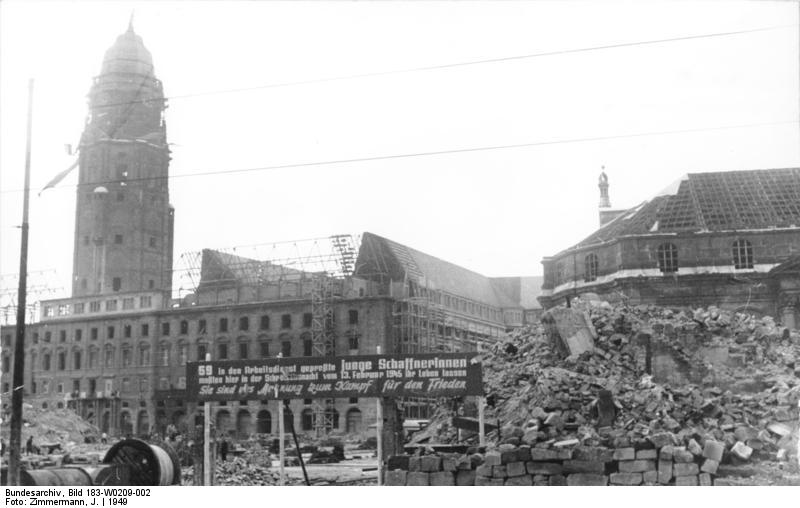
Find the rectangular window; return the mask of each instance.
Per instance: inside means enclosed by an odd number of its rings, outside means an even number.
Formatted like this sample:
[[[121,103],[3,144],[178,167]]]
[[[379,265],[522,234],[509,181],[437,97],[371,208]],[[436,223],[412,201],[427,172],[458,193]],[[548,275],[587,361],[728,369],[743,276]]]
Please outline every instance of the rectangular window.
[[[80,379],[73,379],[73,392],[79,392],[80,390]]]
[[[359,348],[359,335],[357,334],[352,334],[348,336],[348,341],[349,349],[352,350],[358,350]]]
[[[248,357],[248,344],[246,343],[240,343],[239,346],[239,359],[247,359]]]
[[[46,343],[50,343],[51,341],[52,332],[50,331],[46,331],[44,335],[44,340]]]
[[[57,311],[59,316],[64,316],[69,315],[69,306],[66,304],[59,304],[58,307]]]
[[[77,341],[81,341],[82,339],[82,329],[76,329],[75,332],[75,340]]]
[[[123,298],[122,302],[122,306],[124,310],[129,310],[134,309],[134,298],[132,297],[126,297],[128,298]]]
[[[115,291],[120,291],[121,289],[121,278],[115,276],[112,280],[112,290]],[[114,310],[116,310],[116,301],[114,301]],[[112,309],[107,309],[110,310]]]
[[[48,353],[43,356],[43,370],[48,371],[51,369],[51,357]]]
[[[90,303],[90,312],[99,312],[100,310],[100,302],[98,301],[93,301],[91,302]]]
[[[260,318],[260,327],[259,325],[260,330],[268,330],[270,325],[270,320],[268,315],[262,315]]]
[[[178,345],[179,363],[180,365],[184,365],[187,363],[188,357],[188,345],[186,343]]]
[[[77,370],[81,369],[81,359],[82,361],[81,352],[76,350],[73,354],[73,367],[76,371]]]
[[[140,308],[150,308],[152,305],[152,300],[151,296],[141,296],[140,299]]]
[[[228,349],[227,344],[219,344],[218,347],[218,359],[221,360],[227,360],[228,358]]]
[[[109,368],[114,366],[113,365],[114,357],[114,350],[109,348],[105,350],[105,367]]]
[[[281,350],[283,357],[291,357],[291,342],[289,341],[283,341],[281,345]]]
[[[130,338],[132,334],[132,326],[130,325],[124,325],[123,328],[123,334],[125,338]]]
[[[249,318],[246,316],[244,316],[239,318],[239,330],[242,331],[248,331],[249,329]]]
[[[303,327],[308,328],[312,327],[312,322],[313,318],[311,313],[304,313],[303,316]]]
[[[63,383],[59,383],[57,386],[57,393],[62,394],[64,393],[64,387]]]
[[[260,354],[261,358],[268,358],[269,356],[269,343],[267,342],[261,342],[260,345]]]
[[[305,339],[303,342],[303,355],[307,357],[309,357],[313,355],[313,344],[311,339]]]
[[[160,351],[160,362],[161,366],[169,366],[169,348],[167,347],[161,347],[159,353]]]
[[[47,317],[53,317],[55,314],[54,308],[51,306],[46,306],[44,309],[44,316]]]
[[[201,335],[206,333],[206,320],[201,318],[198,322],[198,334],[202,334]]]
[[[139,382],[139,386],[140,392],[147,392],[149,389],[149,382],[147,378],[141,378]]]
[[[144,337],[149,336],[149,324],[145,323],[141,325],[141,335]]]
[[[115,234],[114,239],[114,244],[116,244],[118,245],[123,243],[123,235],[119,234]]]
[[[122,350],[122,366],[125,367],[131,366],[132,362],[132,353],[131,349],[127,348]]]
[[[168,322],[164,322],[161,324],[162,328],[162,335],[165,336],[169,336],[170,332],[170,323]]]
[[[350,404],[354,404],[358,403],[358,397],[351,397],[349,398],[349,402]]]
[[[349,310],[348,313],[348,320],[350,325],[357,325],[359,321],[358,317],[358,310]]]
[[[180,323],[180,334],[183,335],[187,335],[189,331],[189,322],[186,320],[182,320]]]
[[[222,332],[227,332],[228,328],[228,319],[226,318],[220,318],[219,321],[219,331]]]
[[[205,361],[206,357],[207,351],[206,345],[200,343],[197,347],[197,360],[200,361]]]
[[[107,329],[107,338],[109,339],[113,339],[115,335],[115,327],[113,326],[108,326]]]
[[[291,328],[291,321],[292,316],[289,314],[283,314],[281,317],[281,326],[283,329],[287,329]]]
[[[97,361],[98,355],[97,350],[93,349],[90,349],[89,354],[88,361],[89,365],[88,366],[89,368],[93,368],[97,367]]]
[[[90,329],[90,336],[91,340],[97,340],[98,338],[98,328],[94,327]]]
[[[57,368],[62,371],[66,369],[66,353],[64,352],[59,352],[58,355],[58,363]]]
[[[59,342],[66,342],[67,335],[66,330],[60,330],[59,333]]]
[[[107,300],[105,303],[105,307],[106,311],[116,311],[117,309],[117,300],[115,299],[113,300]]]

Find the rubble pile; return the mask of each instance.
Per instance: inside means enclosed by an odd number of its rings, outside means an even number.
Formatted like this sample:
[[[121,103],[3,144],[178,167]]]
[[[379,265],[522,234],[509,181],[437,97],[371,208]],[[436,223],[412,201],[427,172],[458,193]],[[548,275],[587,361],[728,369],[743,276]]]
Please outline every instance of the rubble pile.
[[[100,434],[98,428],[82,418],[70,409],[41,409],[30,404],[24,403],[23,411],[22,444],[26,442],[31,435],[34,439],[34,444],[38,447],[52,443],[60,443],[62,448],[69,447],[89,441],[99,440]],[[10,430],[10,418],[4,418],[1,429],[3,441],[8,441]]]
[[[669,434],[672,446],[703,446],[710,441],[724,444],[723,462],[759,459],[785,460],[797,454],[798,404],[800,397],[800,334],[778,327],[770,317],[760,318],[713,308],[683,311],[651,306],[612,306],[606,302],[578,300],[570,312],[584,315],[594,339],[591,349],[573,355],[541,325],[517,330],[482,357],[487,401],[486,423],[497,424],[503,430],[488,437],[497,444],[538,446],[573,440],[576,444],[614,448],[639,447],[654,435]],[[454,442],[457,433],[447,422],[452,410],[442,408],[416,442]],[[649,354],[653,375],[646,374]]]

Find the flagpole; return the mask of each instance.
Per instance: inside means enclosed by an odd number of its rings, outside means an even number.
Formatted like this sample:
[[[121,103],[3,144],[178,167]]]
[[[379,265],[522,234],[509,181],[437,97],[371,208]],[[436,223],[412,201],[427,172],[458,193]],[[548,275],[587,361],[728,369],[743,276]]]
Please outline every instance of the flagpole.
[[[28,222],[31,150],[32,116],[32,109],[34,80],[30,79],[28,85],[27,131],[23,202],[23,211],[21,229],[21,243],[16,332],[13,367],[11,420],[10,424],[8,485],[16,487],[19,483],[19,475],[21,443],[22,412],[24,377],[25,316],[26,306],[28,235],[29,226]]]

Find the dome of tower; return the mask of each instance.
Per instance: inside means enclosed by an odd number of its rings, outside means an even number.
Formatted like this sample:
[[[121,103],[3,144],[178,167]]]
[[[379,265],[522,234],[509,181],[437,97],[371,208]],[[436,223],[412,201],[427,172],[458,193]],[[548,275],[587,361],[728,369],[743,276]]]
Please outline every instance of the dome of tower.
[[[106,51],[101,70],[101,74],[114,73],[132,73],[149,76],[153,76],[153,66],[151,53],[145,47],[140,36],[135,33],[131,24],[126,32],[120,35],[114,44]]]

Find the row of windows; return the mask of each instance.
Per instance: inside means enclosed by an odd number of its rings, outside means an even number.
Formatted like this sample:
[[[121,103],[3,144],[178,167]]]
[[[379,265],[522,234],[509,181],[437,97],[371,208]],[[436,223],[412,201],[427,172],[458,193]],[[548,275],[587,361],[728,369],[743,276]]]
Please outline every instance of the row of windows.
[[[250,319],[246,315],[238,319],[238,331],[250,331]],[[281,319],[281,329],[292,329],[292,314],[282,314]],[[261,315],[259,322],[259,330],[270,330],[270,315]],[[348,315],[348,325],[357,325],[359,321],[358,310],[349,310]],[[190,333],[189,321],[183,319],[179,324],[179,335],[186,335]],[[197,321],[197,333],[204,336],[207,332],[207,322],[204,318]],[[228,318],[219,318],[218,331],[222,333],[229,331]],[[171,333],[171,323],[164,321],[161,325],[161,335],[168,337]],[[304,313],[303,318],[303,328],[312,328],[312,313]],[[127,324],[122,326],[122,338],[132,338],[132,325]],[[116,326],[106,326],[106,339],[112,339],[116,338]],[[140,329],[140,336],[147,337],[150,333],[150,327],[148,323],[142,323]],[[89,331],[90,340],[95,340],[99,339],[99,328],[93,326]],[[81,341],[83,337],[83,329],[74,329],[74,341]],[[52,342],[52,331],[44,331],[43,341],[47,343]],[[58,333],[60,342],[67,342],[67,331],[62,329]],[[38,344],[40,336],[38,331],[33,333],[33,343]],[[7,336],[9,347],[10,345],[10,336]]]
[[[132,310],[136,309],[136,297],[126,297],[119,299],[110,299],[103,301],[90,301],[88,307],[88,312],[91,313],[101,312],[101,310],[109,311],[126,310]],[[65,303],[53,306],[51,305],[44,307],[44,317],[65,316],[70,315],[70,304]],[[152,296],[148,295],[138,297],[140,309],[147,309],[152,308]],[[83,314],[87,312],[87,308],[85,302],[78,302],[71,305],[72,314]],[[116,278],[114,283],[115,287],[118,283],[118,278]]]
[[[233,345],[227,343],[218,343],[214,351],[215,360],[233,359],[232,346],[234,347],[238,359],[265,358],[276,356],[279,351],[284,358],[299,354],[306,357],[314,355],[313,342],[309,334],[304,334],[301,339],[302,352],[294,350],[292,340],[285,340],[274,346],[270,341],[258,342],[257,357],[252,355],[250,344],[243,342]],[[41,355],[41,369],[46,372],[54,368],[59,371],[67,370],[68,351],[57,351],[55,355],[55,365],[54,367],[52,353],[46,352]],[[151,362],[150,345],[143,345],[136,349],[136,366],[149,366]],[[171,347],[165,344],[157,347],[157,366],[170,367]],[[134,347],[121,347],[120,367],[134,367]],[[108,345],[102,351],[103,366],[107,368],[115,368],[115,347]],[[176,349],[178,365],[185,365],[189,357],[189,343],[179,343]],[[86,368],[95,368],[99,366],[100,348],[91,348],[88,353]],[[83,367],[83,350],[74,350],[71,356],[71,369],[78,370]],[[346,337],[349,350],[359,350],[360,334],[351,333]],[[210,351],[207,344],[201,342],[197,347],[197,360],[202,362]],[[3,372],[9,372],[10,355],[3,355]],[[37,365],[37,353],[31,352],[32,365]]]
[[[679,265],[678,249],[673,243],[664,243],[659,245],[656,251],[657,266],[662,273],[673,273],[678,271]],[[732,262],[735,269],[752,269],[754,265],[754,260],[752,244],[746,240],[737,240],[731,245]],[[598,256],[594,253],[589,253],[584,258],[584,282],[591,282],[597,279],[599,271],[599,265]],[[555,272],[556,284],[565,281],[564,265],[557,262]]]

